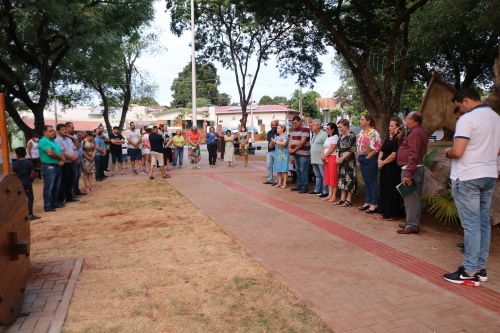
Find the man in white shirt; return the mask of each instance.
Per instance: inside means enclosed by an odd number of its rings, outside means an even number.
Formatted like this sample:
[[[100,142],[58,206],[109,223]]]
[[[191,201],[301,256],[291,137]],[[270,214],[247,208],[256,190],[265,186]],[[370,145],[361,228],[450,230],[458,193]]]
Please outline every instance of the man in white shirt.
[[[141,144],[142,138],[140,130],[136,129],[134,121],[129,123],[130,128],[126,133],[126,140],[128,143],[128,154],[133,172],[137,174],[142,168],[142,157]]]
[[[498,174],[497,165],[497,159],[500,152],[500,117],[487,104],[483,104],[478,93],[473,88],[462,88],[455,95],[453,101],[463,114],[457,122],[453,146],[445,151],[445,157],[453,159],[452,182],[452,193],[464,231],[464,262],[456,272],[444,274],[443,278],[451,283],[479,286],[481,281],[487,281],[486,266],[489,252],[491,233],[490,216],[489,212]]]

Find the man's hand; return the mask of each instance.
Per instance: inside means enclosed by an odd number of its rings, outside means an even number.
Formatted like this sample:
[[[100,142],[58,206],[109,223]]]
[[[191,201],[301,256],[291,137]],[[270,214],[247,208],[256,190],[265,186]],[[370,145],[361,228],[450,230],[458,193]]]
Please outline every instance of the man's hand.
[[[404,177],[403,179],[403,183],[408,186],[410,186],[412,183],[412,179],[409,177]]]
[[[58,165],[62,167],[63,165],[64,167],[64,161],[60,160],[58,163]]]
[[[451,146],[450,148],[446,148],[442,153],[441,156],[445,158],[449,158],[447,156],[448,151],[452,150],[451,149]]]
[[[384,164],[384,162],[382,160],[378,160],[378,168],[381,169],[383,168]]]

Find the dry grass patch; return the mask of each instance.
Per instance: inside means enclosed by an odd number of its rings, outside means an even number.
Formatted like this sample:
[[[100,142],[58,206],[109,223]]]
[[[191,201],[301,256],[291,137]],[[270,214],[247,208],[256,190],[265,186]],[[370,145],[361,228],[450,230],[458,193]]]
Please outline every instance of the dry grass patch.
[[[188,200],[163,181],[132,178],[117,178],[99,184],[95,192],[82,198],[80,202],[71,204],[53,214],[43,214],[43,219],[32,223],[32,261],[78,256],[85,257],[84,266],[74,294],[63,332],[289,332],[330,332],[329,328],[305,305],[299,301],[282,285],[256,263],[213,222]],[[41,198],[37,197],[37,209],[41,208]],[[34,192],[40,193],[39,184]]]

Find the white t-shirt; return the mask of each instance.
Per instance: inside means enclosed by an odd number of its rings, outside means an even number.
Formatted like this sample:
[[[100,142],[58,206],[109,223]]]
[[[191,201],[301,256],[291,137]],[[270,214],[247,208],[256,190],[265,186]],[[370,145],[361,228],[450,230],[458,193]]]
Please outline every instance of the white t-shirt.
[[[500,117],[488,105],[481,105],[464,114],[458,121],[454,138],[465,138],[469,141],[461,158],[455,160],[452,166],[452,173],[449,177],[454,180],[458,179],[464,181],[482,178],[498,178],[497,162],[498,154],[500,147]]]
[[[29,143],[30,141],[32,144],[31,151],[30,149],[31,158],[36,159],[36,158],[40,158],[38,147],[38,141],[33,139],[31,139],[27,142]]]
[[[337,144],[339,139],[338,135],[332,135],[334,136],[327,137],[323,145],[324,150],[323,151],[324,154],[326,154],[332,144]],[[335,151],[331,153],[336,155],[336,149]]]
[[[126,135],[126,139],[128,143],[128,148],[134,149],[137,148],[133,146],[132,142],[136,143],[134,142],[140,141],[141,135],[140,130],[138,129],[133,130],[135,131],[129,130],[127,131]],[[142,147],[142,143],[138,145],[137,149],[141,149]]]

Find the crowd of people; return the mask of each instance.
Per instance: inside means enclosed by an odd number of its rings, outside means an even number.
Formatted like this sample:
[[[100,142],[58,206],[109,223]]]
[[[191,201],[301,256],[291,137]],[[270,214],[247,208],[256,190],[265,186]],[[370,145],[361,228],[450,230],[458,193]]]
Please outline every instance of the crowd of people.
[[[383,143],[375,125],[374,120],[371,116],[363,115],[360,120],[361,130],[357,136],[350,129],[350,121],[342,118],[336,123],[329,123],[322,126],[321,120],[313,119],[308,127],[304,126],[302,119],[297,116],[292,119],[292,127],[288,136],[284,126],[275,121],[271,122],[271,130],[267,133],[268,151],[266,160],[268,176],[264,184],[269,184],[281,188],[287,188],[286,179],[289,169],[288,164],[291,159],[296,174],[297,182],[291,190],[303,194],[316,195],[326,201],[340,207],[352,206],[353,194],[358,188],[357,174],[359,169],[364,182],[365,202],[358,209],[369,214],[380,213],[387,220],[397,220],[406,216],[407,221],[398,232],[402,234],[418,233],[420,217],[419,206],[416,202],[422,192],[423,172],[423,159],[427,146],[427,135],[421,126],[422,118],[418,112],[411,112],[405,120],[408,131],[406,135],[400,119],[396,117],[391,118],[388,131],[389,135]],[[414,191],[403,198],[396,188],[400,183],[415,187]],[[309,192],[310,169],[314,175],[314,188]],[[405,206],[412,206],[405,211]]]
[[[323,126],[320,120],[313,119],[307,128],[300,117],[296,116],[292,119],[292,127],[288,136],[284,126],[275,121],[271,125],[271,130],[267,133],[268,149],[266,160],[267,164],[267,180],[263,183],[286,189],[289,159],[296,173],[296,185],[290,189],[301,194],[315,195],[340,207],[351,207],[353,193],[358,189],[357,174],[359,169],[364,183],[364,204],[357,208],[367,214],[380,213],[384,218],[391,221],[406,219],[399,226],[398,234],[419,234],[422,212],[421,198],[424,184],[424,157],[427,151],[428,135],[422,125],[422,114],[411,111],[403,121],[396,117],[390,119],[387,138],[382,142],[380,133],[375,129],[374,119],[368,115],[361,116],[360,122],[361,130],[356,136],[349,128],[350,122],[343,118],[336,123],[329,123]],[[499,173],[498,165],[500,150],[500,117],[486,104],[482,102],[478,93],[473,88],[463,88],[456,93],[454,99],[457,124],[453,146],[443,153],[451,160],[451,171],[452,193],[464,231],[464,262],[456,272],[444,274],[443,278],[449,282],[476,286],[487,280],[486,267],[491,236],[490,213],[491,201]],[[314,175],[314,188],[309,192],[310,168]]]
[[[36,177],[43,179],[44,212],[50,212],[63,207],[68,203],[77,202],[79,197],[94,191],[94,182],[104,181],[109,175],[120,174],[125,175],[129,167],[134,174],[144,173],[154,180],[157,168],[163,178],[171,178],[168,172],[174,168],[182,168],[183,164],[185,146],[187,145],[189,161],[194,169],[200,169],[202,134],[196,127],[192,127],[185,136],[180,129],[174,133],[170,132],[167,125],[137,128],[134,122],[129,122],[129,129],[122,134],[117,126],[113,127],[111,133],[107,134],[103,125],[99,126],[93,131],[81,131],[75,132],[73,122],[57,124],[55,128],[50,125],[44,126],[42,138],[35,135],[28,140],[26,148],[20,147],[15,150],[17,157],[12,169],[21,180],[28,198],[29,218],[33,220],[40,218],[33,213],[33,194],[32,183]],[[240,153],[244,166],[248,166],[249,142],[250,135],[244,126],[234,135],[230,130],[221,137],[212,126],[204,136],[207,145],[209,165],[215,168],[217,160],[217,152],[221,151],[221,157],[230,167],[234,166],[235,156],[235,143],[239,144]]]
[[[422,114],[411,111],[403,121],[396,117],[390,119],[387,138],[383,142],[371,116],[363,115],[360,119],[361,130],[356,136],[350,129],[350,121],[345,119],[323,125],[319,119],[313,119],[306,127],[300,117],[294,116],[289,134],[286,126],[274,120],[267,135],[268,149],[266,157],[267,179],[264,183],[280,189],[287,188],[290,164],[296,175],[296,185],[290,189],[300,194],[315,195],[338,207],[349,207],[353,205],[353,195],[358,189],[358,169],[364,182],[364,203],[357,208],[367,214],[380,213],[385,220],[406,219],[399,226],[398,234],[419,234],[422,213],[421,200],[425,175],[424,159],[427,149],[428,135],[422,125]],[[133,174],[144,173],[154,180],[157,167],[164,179],[172,177],[166,172],[174,168],[182,168],[184,149],[188,145],[188,156],[193,169],[200,169],[202,134],[195,126],[185,135],[179,130],[172,134],[166,125],[137,129],[132,121],[124,137],[116,126],[107,137],[102,125],[92,132],[75,132],[73,124],[69,122],[55,126],[45,125],[41,139],[36,136],[29,140],[26,147],[16,148],[17,159],[12,169],[20,178],[28,197],[29,219],[34,220],[40,218],[33,214],[33,195],[32,182],[37,176],[43,179],[43,204],[45,213],[54,211],[93,191],[93,181],[104,181],[108,176],[105,172],[126,174],[129,159]],[[458,91],[454,98],[457,123],[453,146],[443,153],[451,160],[452,193],[464,231],[464,261],[457,271],[443,275],[445,280],[455,283],[475,285],[487,280],[486,270],[491,232],[489,211],[498,176],[498,157],[500,153],[500,117],[487,105],[482,103],[475,89],[465,88]],[[248,166],[250,136],[245,126],[241,126],[235,135],[230,130],[220,136],[212,126],[205,135],[210,168],[216,167],[218,150],[229,167],[234,167],[236,142],[239,146],[243,166]],[[314,175],[314,187],[309,191],[310,169]],[[111,171],[107,169],[111,154]],[[80,191],[80,178],[85,188]]]

